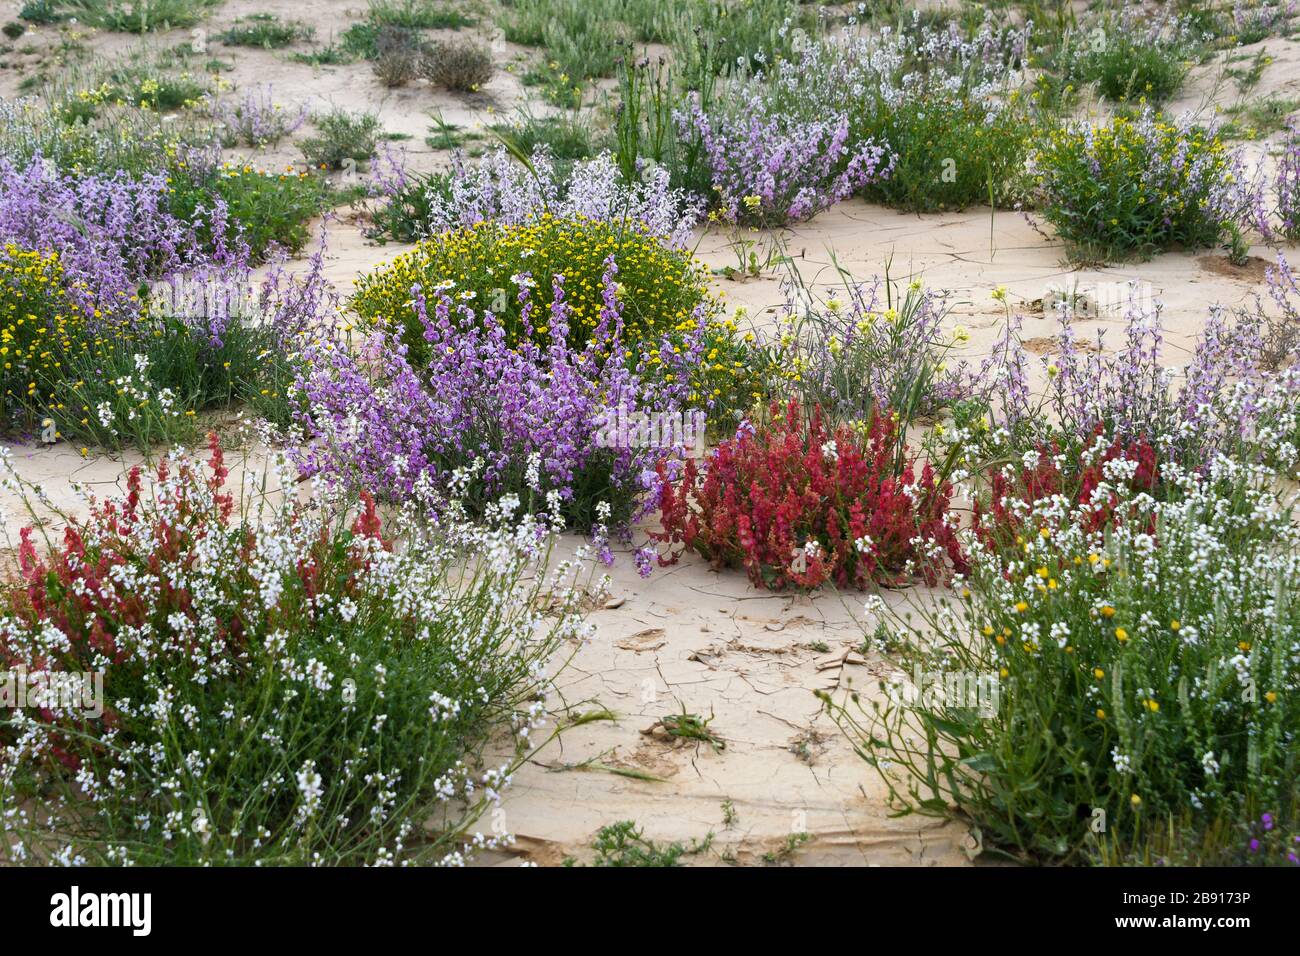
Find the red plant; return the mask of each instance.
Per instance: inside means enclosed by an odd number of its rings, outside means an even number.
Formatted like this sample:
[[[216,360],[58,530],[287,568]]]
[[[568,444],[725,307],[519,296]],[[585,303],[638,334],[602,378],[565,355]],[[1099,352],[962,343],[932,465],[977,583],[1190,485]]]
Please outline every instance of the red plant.
[[[1024,465],[1012,481],[1000,471],[994,471],[991,481],[991,500],[987,509],[977,500],[973,515],[973,531],[982,543],[996,551],[1009,547],[1025,535],[1024,521],[1013,512],[1008,502],[1019,501],[1032,506],[1038,501],[1058,495],[1067,496],[1082,507],[1085,530],[1094,532],[1116,525],[1124,518],[1119,509],[1120,496],[1113,491],[1094,500],[1095,492],[1105,479],[1105,464],[1120,459],[1133,463],[1136,469],[1126,483],[1134,491],[1153,492],[1159,482],[1159,467],[1154,449],[1143,437],[1126,442],[1116,438],[1100,456],[1089,461],[1081,457],[1075,467],[1064,471],[1058,466],[1059,446],[1039,449],[1037,460],[1032,466]],[[1103,432],[1099,424],[1093,433],[1094,442]]]
[[[896,426],[887,419],[873,418],[864,435],[844,425],[830,433],[818,408],[807,421],[793,400],[783,412],[774,404],[771,423],[727,441],[717,448],[703,473],[689,460],[679,480],[670,479],[667,463],[660,462],[662,529],[654,539],[696,550],[717,566],[744,567],[754,586],[814,588],[830,580],[841,586],[864,587],[872,582],[896,585],[914,573],[933,584],[946,574],[944,555],[959,572],[968,570],[949,513],[951,489],[926,462],[918,479],[911,463],[895,473]],[[660,559],[661,564],[675,563],[681,551]]]

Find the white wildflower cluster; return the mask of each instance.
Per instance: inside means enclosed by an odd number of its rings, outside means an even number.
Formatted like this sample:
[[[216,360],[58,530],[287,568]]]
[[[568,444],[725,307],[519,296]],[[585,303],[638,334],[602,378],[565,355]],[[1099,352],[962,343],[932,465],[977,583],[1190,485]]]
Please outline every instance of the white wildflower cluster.
[[[0,754],[0,859],[17,861],[32,854],[119,863],[207,862],[389,863],[467,854],[505,839],[465,833],[484,801],[494,804],[547,719],[546,696],[555,652],[590,636],[584,603],[604,591],[581,560],[549,561],[557,518],[520,515],[518,502],[499,502],[476,524],[452,506],[433,525],[421,509],[385,515],[382,539],[369,534],[378,514],[362,513],[321,484],[306,501],[266,490],[300,488],[292,463],[274,456],[259,477],[227,491],[223,469],[176,451],[156,476],[133,479],[138,505],[87,503],[92,519],[77,525],[76,546],[65,552],[62,592],[89,610],[74,617],[54,613],[32,616],[0,606],[0,647],[9,661],[55,671],[88,660],[104,677],[103,715],[88,724],[101,741],[76,750],[76,802],[48,801],[38,816],[25,808],[23,782],[65,773],[66,723],[83,715],[51,708],[18,710]],[[516,755],[489,772],[470,772],[490,730],[507,730],[517,742]],[[31,500],[37,492],[17,478],[5,454],[0,466],[4,487]],[[433,805],[442,807],[438,830],[411,841]],[[54,539],[31,552],[42,562]]]

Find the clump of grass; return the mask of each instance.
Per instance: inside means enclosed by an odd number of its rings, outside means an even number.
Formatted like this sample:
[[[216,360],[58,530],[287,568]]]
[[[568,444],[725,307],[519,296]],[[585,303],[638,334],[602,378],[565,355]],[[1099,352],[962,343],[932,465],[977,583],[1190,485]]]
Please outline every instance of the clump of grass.
[[[281,49],[300,41],[310,40],[314,33],[314,28],[298,21],[284,21],[271,13],[257,13],[240,19],[220,36],[221,41],[228,46],[241,46],[268,49]]]
[[[28,0],[22,7],[18,15],[20,19],[38,25],[46,25],[58,22],[67,18],[67,14],[60,11],[58,0]]]
[[[1254,98],[1227,108],[1223,111],[1232,119],[1218,130],[1224,138],[1253,140],[1262,138],[1286,128],[1294,115],[1300,111],[1300,98],[1271,95],[1261,98]]]
[[[439,3],[432,0],[370,0],[367,21],[376,27],[393,26],[414,30],[427,29],[457,29],[474,24],[474,19],[447,3]]]
[[[104,29],[138,34],[192,26],[200,22],[208,8],[216,5],[220,0],[63,0],[63,3],[52,3],[47,6],[57,12],[60,19],[73,15],[81,22]]]
[[[589,158],[595,153],[595,143],[590,123],[574,114],[561,114],[541,117],[522,111],[512,122],[492,125],[491,130],[501,139],[509,143],[513,153],[532,156],[539,147],[545,147],[556,160],[573,161]]]

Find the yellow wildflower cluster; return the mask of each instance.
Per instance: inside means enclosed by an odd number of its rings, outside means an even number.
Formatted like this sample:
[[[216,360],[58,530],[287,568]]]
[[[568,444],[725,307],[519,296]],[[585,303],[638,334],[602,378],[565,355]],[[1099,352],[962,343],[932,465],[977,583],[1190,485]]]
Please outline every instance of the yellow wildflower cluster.
[[[6,423],[23,409],[32,409],[39,401],[41,384],[60,378],[65,356],[83,341],[84,315],[66,293],[62,266],[56,253],[39,253],[7,243],[0,252],[0,383],[3,387],[0,396]]]
[[[527,272],[534,284],[532,320],[536,336],[546,340],[553,298],[552,281],[556,274],[564,275],[564,299],[570,309],[568,342],[582,348],[599,322],[603,304],[605,260],[612,255],[619,269],[615,277],[627,343],[636,343],[696,327],[696,309],[717,310],[707,290],[707,270],[691,254],[665,247],[642,224],[601,222],[583,218],[559,218],[546,214],[523,226],[486,222],[441,233],[418,243],[414,249],[358,280],[353,305],[360,318],[374,324],[402,322],[413,340],[419,336],[419,324],[411,306],[411,289],[417,283],[431,300],[440,285],[453,300],[479,312],[490,311],[502,320],[511,337],[521,334],[518,276]]]

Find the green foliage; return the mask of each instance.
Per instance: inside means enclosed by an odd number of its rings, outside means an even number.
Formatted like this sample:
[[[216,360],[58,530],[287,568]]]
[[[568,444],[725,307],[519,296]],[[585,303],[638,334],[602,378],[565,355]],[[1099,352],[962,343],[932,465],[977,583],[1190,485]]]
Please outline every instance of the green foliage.
[[[596,853],[592,866],[603,867],[646,867],[659,868],[680,866],[683,857],[697,855],[707,851],[712,843],[712,833],[702,841],[692,840],[688,846],[676,841],[663,845],[645,837],[643,829],[637,826],[635,821],[625,820],[600,828],[591,846]],[[566,866],[575,866],[575,861],[570,858],[565,861]]]
[[[901,651],[897,663],[916,686],[910,696],[897,684],[827,705],[886,783],[896,810],[964,819],[976,830],[985,849],[1028,862],[1140,861],[1175,828],[1192,844],[1255,812],[1295,806],[1298,756],[1292,744],[1300,724],[1293,691],[1297,664],[1292,649],[1300,629],[1296,584],[1297,540],[1289,503],[1281,501],[1265,475],[1221,459],[1204,475],[1164,473],[1158,502],[1112,472],[1113,517],[1099,530],[1087,506],[1067,507],[1068,495],[1025,501],[1013,491],[1003,503],[1017,521],[1015,539],[994,538],[977,554],[959,606],[947,600],[902,614],[877,606]]]
[[[353,114],[341,109],[335,109],[312,118],[318,132],[302,141],[300,147],[308,163],[314,167],[342,170],[349,160],[361,165],[373,157],[381,129],[378,117],[370,113]]]
[[[259,13],[238,19],[233,26],[220,35],[220,39],[225,45],[252,47],[267,49],[280,49],[301,41],[309,40],[314,34],[315,29],[299,21],[284,21],[273,14]]]

